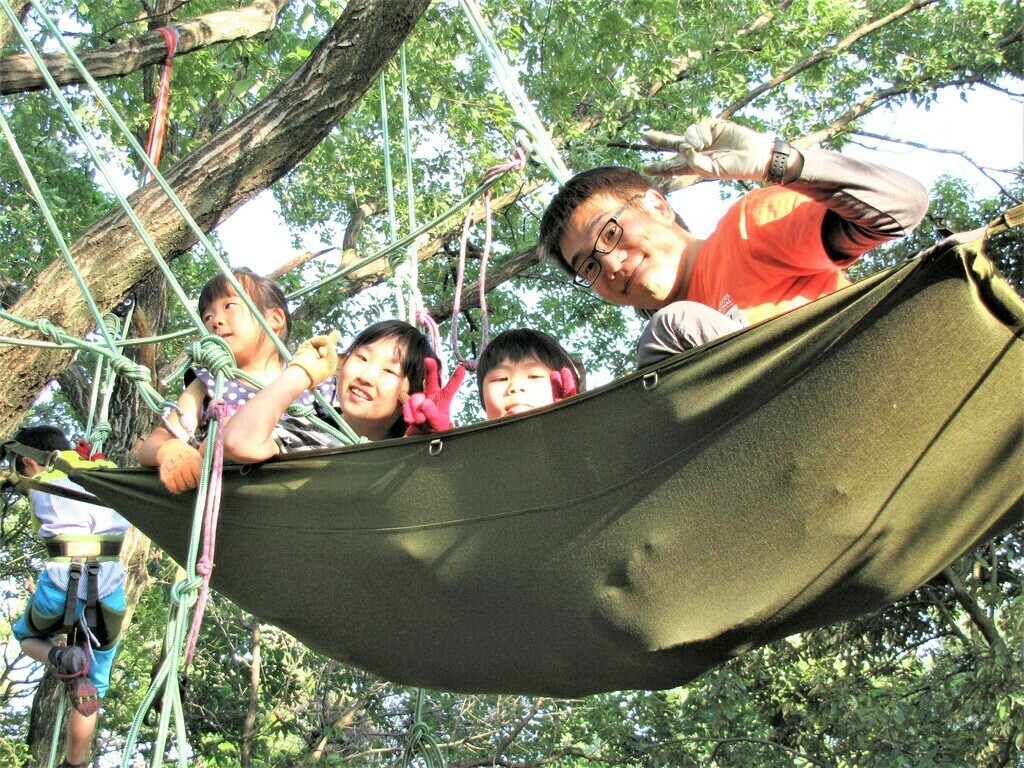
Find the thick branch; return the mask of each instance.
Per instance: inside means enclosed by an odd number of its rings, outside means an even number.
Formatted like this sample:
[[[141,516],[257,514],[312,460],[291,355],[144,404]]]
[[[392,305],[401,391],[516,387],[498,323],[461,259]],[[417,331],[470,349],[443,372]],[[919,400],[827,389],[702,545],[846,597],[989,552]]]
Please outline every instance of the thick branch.
[[[429,0],[351,0],[338,21],[303,65],[267,98],[174,167],[166,178],[203,230],[210,231],[237,208],[282,177],[315,147],[375,80],[429,4]],[[102,312],[107,311],[153,269],[150,254],[119,207],[90,226],[72,245],[71,251]],[[0,396],[0,434],[5,434],[24,417],[36,393],[71,361],[68,351],[7,347],[0,351],[0,377],[6,384]],[[11,311],[24,318],[47,318],[81,338],[93,325],[72,278],[63,263],[55,262],[45,269]],[[130,201],[164,259],[171,261],[192,246],[196,238],[154,182],[132,195]],[[0,321],[0,335],[25,337],[25,329]]]
[[[185,54],[220,43],[226,43],[255,36],[275,28],[277,14],[287,4],[287,0],[260,0],[252,5],[234,10],[210,13],[191,20],[173,24],[179,33],[177,55]],[[81,51],[76,53],[92,77],[97,80],[124,76],[147,66],[159,64],[167,53],[164,39],[159,32],[151,31],[107,48]],[[16,54],[0,59],[0,93],[6,94],[44,89],[47,83],[28,54]],[[51,53],[41,57],[57,83],[61,85],[84,82],[80,73],[65,54]]]

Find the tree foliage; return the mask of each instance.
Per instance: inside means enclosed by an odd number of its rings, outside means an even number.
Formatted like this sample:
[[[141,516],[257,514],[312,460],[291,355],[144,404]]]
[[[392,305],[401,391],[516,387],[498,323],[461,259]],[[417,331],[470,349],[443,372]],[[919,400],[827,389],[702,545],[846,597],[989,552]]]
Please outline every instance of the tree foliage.
[[[203,225],[211,227],[263,188],[271,189],[294,236],[313,233],[343,248],[304,262],[280,279],[294,289],[374,251],[389,241],[377,70],[383,67],[399,232],[407,230],[410,191],[419,223],[442,214],[511,150],[517,122],[457,3],[312,0],[235,6],[214,0],[146,3],[57,3],[58,20],[138,138],[146,133],[162,39],[153,28],[171,22],[182,28],[162,167],[173,185],[203,209]],[[604,694],[579,701],[428,693],[423,714],[452,766],[474,766],[1021,766],[1024,741],[1020,530],[987,543],[893,607],[853,622],[789,638],[736,659],[681,689]],[[639,141],[645,128],[681,129],[705,115],[727,116],[807,145],[839,147],[858,139],[863,117],[873,111],[931,104],[946,89],[1020,91],[1024,70],[1024,6],[991,0],[882,2],[616,0],[514,0],[484,6],[495,35],[573,169],[614,162],[637,167],[650,158]],[[400,765],[417,694],[319,656],[216,596],[212,602],[185,690],[192,747],[205,765]],[[0,106],[106,311],[153,270],[135,242],[103,240],[122,225],[81,144],[30,78],[18,41],[0,15]],[[539,214],[550,191],[543,168],[532,164],[497,187],[492,274],[501,281],[487,295],[492,329],[529,325],[551,331],[593,371],[628,372],[638,323],[629,313],[575,291],[533,252]],[[9,152],[0,151],[0,238],[4,304],[27,317],[49,316],[82,334],[90,328],[73,293],[54,293],[67,274],[52,264],[55,250]],[[117,754],[159,654],[175,565],[151,555],[132,575],[142,596],[124,639],[97,746],[99,755]],[[18,347],[0,348],[5,433],[12,431],[44,384],[61,373],[60,386],[38,402],[32,420],[56,420],[78,432],[85,420],[90,360],[43,354],[28,358]],[[943,232],[976,228],[1024,197],[1021,169],[997,176],[1002,192],[980,200],[966,180],[946,176],[935,186],[929,220],[909,238],[873,253],[856,267],[858,276],[883,268],[934,244]],[[387,284],[394,267],[380,260],[351,279],[301,299],[297,335],[335,325],[348,336],[394,309]],[[0,524],[4,630],[15,620],[39,558],[25,504],[6,496]],[[0,683],[2,763],[28,766],[26,699],[40,675],[8,642]],[[420,247],[420,286],[439,319],[450,316],[460,222],[452,219],[437,227]],[[192,295],[211,273],[208,255],[195,250],[178,223],[161,220],[159,196],[150,187],[133,197],[149,223],[168,228],[159,243],[180,281]],[[140,169],[87,89],[72,83],[63,90],[105,156],[131,186]],[[255,139],[317,99],[332,102],[319,76],[342,56],[365,67],[359,82],[337,70],[333,88],[351,88],[347,103],[325,106],[294,130],[270,151]],[[413,187],[405,185],[398,63],[372,50],[396,46],[406,33],[357,25],[374,14],[406,23]],[[136,290],[153,333],[185,326],[182,311],[153,279]],[[115,394],[120,456],[148,426],[124,387]],[[1018,290],[1024,285],[1020,233],[1007,233],[991,243],[991,253]],[[469,351],[480,341],[474,286],[466,286],[460,344]],[[52,40],[22,3],[15,3],[35,41],[61,62]],[[183,346],[179,340],[155,349],[155,364],[164,371]],[[482,227],[474,227],[470,245],[471,272],[482,248]],[[470,394],[460,422],[480,418]],[[285,262],[287,254],[263,254],[269,263]],[[60,295],[60,307],[40,302]]]

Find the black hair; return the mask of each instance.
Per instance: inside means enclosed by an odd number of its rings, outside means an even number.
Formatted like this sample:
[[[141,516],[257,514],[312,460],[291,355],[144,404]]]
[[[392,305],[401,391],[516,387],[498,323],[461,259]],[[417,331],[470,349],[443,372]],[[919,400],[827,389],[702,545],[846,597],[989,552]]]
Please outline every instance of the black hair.
[[[535,359],[553,371],[559,371],[567,366],[572,372],[578,388],[580,384],[580,375],[575,363],[563,347],[551,335],[538,330],[522,328],[506,330],[494,338],[484,349],[480,357],[476,370],[479,396],[483,402],[483,386],[487,373],[494,368],[506,362],[516,364],[526,360]]]
[[[351,353],[357,347],[371,344],[384,339],[394,339],[401,369],[409,382],[409,394],[424,391],[425,361],[428,357],[433,359],[440,364],[439,358],[431,348],[424,334],[409,323],[398,320],[386,320],[371,325],[358,334],[345,354]],[[387,437],[400,437],[405,433],[409,425],[400,416],[388,431]]]
[[[62,430],[52,425],[41,425],[39,426],[22,428],[14,436],[15,441],[28,447],[47,452],[70,450],[72,446],[68,438]],[[25,471],[24,457],[15,454],[14,465],[15,471],[22,475]]]
[[[633,196],[642,195],[651,189],[659,188],[636,170],[617,166],[602,166],[575,175],[561,187],[549,204],[540,222],[539,246],[542,256],[554,260],[567,274],[575,276],[575,272],[562,255],[560,245],[567,224],[578,207],[598,194],[606,194],[625,203]]]
[[[273,308],[281,309],[285,317],[285,326],[278,335],[283,343],[288,341],[292,327],[292,320],[284,292],[273,280],[259,275],[248,268],[240,268],[232,271],[232,275],[250,297],[262,314]],[[207,281],[202,290],[198,302],[198,310],[200,317],[216,299],[233,295],[237,293],[225,274],[219,274]]]

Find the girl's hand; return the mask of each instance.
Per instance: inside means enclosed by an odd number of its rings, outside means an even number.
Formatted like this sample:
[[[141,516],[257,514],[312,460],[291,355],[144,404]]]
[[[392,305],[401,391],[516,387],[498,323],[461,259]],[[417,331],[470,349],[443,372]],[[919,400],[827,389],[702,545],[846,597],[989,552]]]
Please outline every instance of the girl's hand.
[[[567,366],[558,371],[551,371],[550,376],[551,381],[553,398],[554,402],[558,402],[563,399],[573,396],[577,394],[577,386],[575,377],[573,371]]]
[[[426,369],[424,380],[424,392],[412,394],[403,404],[403,418],[410,425],[406,432],[406,436],[425,434],[447,430],[451,425],[450,410],[453,397],[467,374],[464,365],[457,366],[448,382],[441,388],[437,361],[428,357],[424,362]]]
[[[171,493],[178,493],[198,487],[202,468],[203,458],[199,451],[181,440],[174,439],[166,442],[159,448],[156,458],[161,480]]]
[[[310,381],[309,389],[315,388],[337,372],[339,359],[336,349],[340,336],[340,331],[333,330],[327,335],[318,335],[302,343],[296,351],[289,365],[298,367],[305,371]]]

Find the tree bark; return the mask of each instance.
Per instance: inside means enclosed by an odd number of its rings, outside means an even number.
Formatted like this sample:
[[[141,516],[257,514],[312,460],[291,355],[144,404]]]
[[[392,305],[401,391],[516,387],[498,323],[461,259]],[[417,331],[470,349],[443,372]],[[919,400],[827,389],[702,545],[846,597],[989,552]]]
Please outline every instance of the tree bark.
[[[17,36],[5,13],[0,13],[0,49],[2,49],[14,40]],[[29,0],[14,0],[10,4],[15,15],[22,22],[28,9]],[[0,83],[4,79],[0,74]]]
[[[352,0],[340,18],[302,66],[263,101],[175,166],[165,177],[204,232],[211,230],[247,201],[285,175],[331,130],[371,85],[429,4],[429,0]],[[125,212],[118,207],[94,223],[77,238],[70,249],[86,282],[102,311],[107,311],[154,269],[148,249],[134,230]],[[70,351],[7,346],[0,354],[0,379],[7,383],[0,397],[0,432],[7,434],[24,418],[36,394],[72,361]],[[40,273],[34,285],[11,310],[22,318],[45,318],[79,338],[91,329],[92,322],[71,273],[62,262],[52,264]],[[128,199],[165,261],[171,261],[192,246],[196,238],[155,183],[150,183]],[[0,321],[0,335],[29,338],[35,334],[7,321]]]
[[[176,55],[182,55],[217,44],[253,37],[275,28],[277,15],[288,0],[262,0],[249,6],[234,10],[211,13],[186,21],[173,23],[179,34]],[[105,48],[75,52],[93,78],[99,80],[125,76],[145,67],[160,63],[166,54],[164,38],[159,32],[151,31]],[[47,87],[46,81],[28,54],[16,54],[0,58],[0,95],[39,90]],[[85,80],[66,54],[50,53],[40,57],[58,85],[81,83]],[[9,25],[3,30],[14,37]]]

